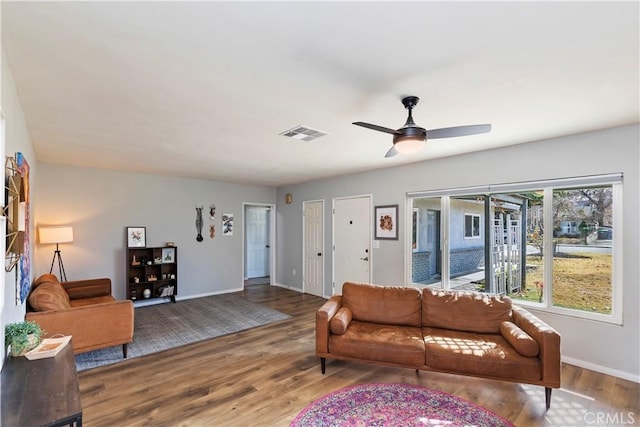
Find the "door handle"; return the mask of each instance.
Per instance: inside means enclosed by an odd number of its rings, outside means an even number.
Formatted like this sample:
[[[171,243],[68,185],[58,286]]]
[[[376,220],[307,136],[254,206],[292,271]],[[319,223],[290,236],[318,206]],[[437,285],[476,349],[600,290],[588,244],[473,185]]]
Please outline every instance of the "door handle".
[[[363,257],[365,258],[359,258],[362,260],[367,261],[370,259],[367,257]]]
[[[318,253],[317,256],[322,256],[322,253]]]

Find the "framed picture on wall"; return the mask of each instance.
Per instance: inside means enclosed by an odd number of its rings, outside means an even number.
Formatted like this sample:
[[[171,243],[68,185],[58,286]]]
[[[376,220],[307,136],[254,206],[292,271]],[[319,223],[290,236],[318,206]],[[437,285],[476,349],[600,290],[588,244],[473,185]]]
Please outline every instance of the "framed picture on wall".
[[[223,236],[232,236],[233,234],[234,216],[232,213],[224,213],[223,212],[222,217]]]
[[[398,205],[386,205],[384,206],[375,206],[375,216],[374,220],[375,224],[375,240],[398,240]]]
[[[146,247],[146,227],[127,227],[127,247],[130,248]]]
[[[162,248],[162,263],[174,263],[175,261],[175,248],[171,247],[165,247],[167,248]]]

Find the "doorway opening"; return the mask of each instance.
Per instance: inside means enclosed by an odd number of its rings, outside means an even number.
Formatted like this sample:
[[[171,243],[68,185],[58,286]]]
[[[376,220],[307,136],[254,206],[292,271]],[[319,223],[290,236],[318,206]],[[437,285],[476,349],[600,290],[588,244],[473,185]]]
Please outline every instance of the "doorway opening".
[[[243,282],[245,287],[248,285],[269,285],[273,284],[273,280],[272,273],[275,269],[274,264],[275,260],[273,255],[275,247],[274,243],[275,231],[275,205],[255,203],[243,203],[244,228],[243,233]]]

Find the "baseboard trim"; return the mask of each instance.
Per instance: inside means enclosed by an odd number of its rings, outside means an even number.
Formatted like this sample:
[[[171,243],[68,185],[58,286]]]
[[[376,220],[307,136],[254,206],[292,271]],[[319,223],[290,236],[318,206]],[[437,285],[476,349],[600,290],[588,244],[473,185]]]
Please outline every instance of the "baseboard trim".
[[[280,283],[274,283],[273,286],[275,286],[279,287],[293,291],[300,292],[298,293],[303,293],[303,290],[296,288],[290,287]]]
[[[562,361],[565,363],[580,367],[619,378],[637,383],[640,383],[640,375],[634,374],[627,372],[614,369],[604,366],[596,364],[586,361],[574,358],[562,356]]]

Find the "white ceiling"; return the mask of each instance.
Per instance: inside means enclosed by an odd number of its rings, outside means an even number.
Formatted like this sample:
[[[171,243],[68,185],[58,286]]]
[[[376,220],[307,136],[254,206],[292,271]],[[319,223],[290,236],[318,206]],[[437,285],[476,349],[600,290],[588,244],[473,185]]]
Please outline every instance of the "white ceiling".
[[[276,186],[597,129],[639,122],[639,2],[116,2],[2,2],[2,40],[39,161],[44,162]],[[402,95],[417,95],[422,99],[414,112],[415,123],[428,129],[491,122],[494,130],[489,134],[429,141],[420,154],[384,159],[392,136],[351,125],[352,121],[363,121],[393,128],[402,127],[407,114],[400,102]],[[278,135],[299,124],[324,131],[330,135],[311,142],[302,142]]]

